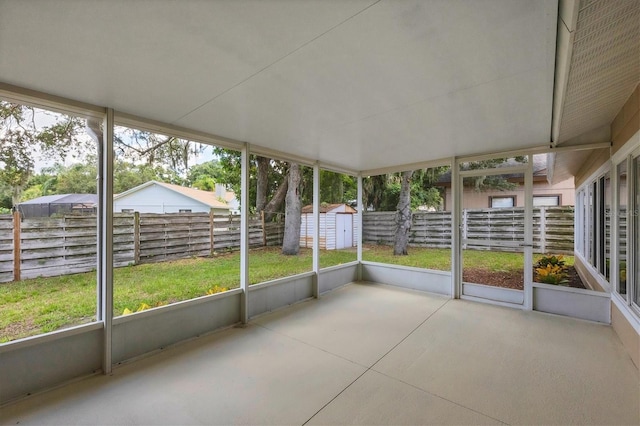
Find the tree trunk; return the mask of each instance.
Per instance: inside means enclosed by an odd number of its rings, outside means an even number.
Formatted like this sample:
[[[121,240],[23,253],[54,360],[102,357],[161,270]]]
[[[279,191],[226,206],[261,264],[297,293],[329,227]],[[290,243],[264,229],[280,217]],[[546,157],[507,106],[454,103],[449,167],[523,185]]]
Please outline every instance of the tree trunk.
[[[413,171],[406,171],[402,173],[401,190],[397,207],[396,222],[397,226],[395,236],[394,255],[408,255],[407,249],[409,240],[412,218],[410,199],[410,184]]]
[[[296,255],[299,253],[300,243],[301,214],[301,204],[300,189],[301,175],[299,165],[295,163],[291,163],[288,178],[288,188],[286,196],[285,213],[285,225],[282,252],[285,255]]]
[[[288,192],[288,178],[289,177],[285,176],[280,186],[270,201],[266,204],[264,208],[265,216],[265,221],[271,221],[275,213],[279,208],[284,201],[286,196]]]
[[[264,210],[267,203],[268,178],[269,174],[270,159],[264,157],[258,156],[257,159],[257,177],[256,200],[256,212],[259,213]]]

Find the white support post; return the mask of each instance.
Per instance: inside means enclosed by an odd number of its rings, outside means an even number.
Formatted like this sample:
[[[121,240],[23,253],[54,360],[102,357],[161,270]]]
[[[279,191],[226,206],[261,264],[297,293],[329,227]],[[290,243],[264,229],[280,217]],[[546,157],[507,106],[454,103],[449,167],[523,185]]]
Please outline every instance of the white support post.
[[[245,144],[244,148],[241,151],[241,198],[240,202],[241,210],[241,227],[240,250],[240,286],[242,290],[241,303],[240,311],[242,324],[247,324],[249,319],[249,267],[249,196],[249,145]]]
[[[533,281],[533,196],[533,154],[528,156],[527,168],[525,174],[525,203],[524,238],[524,294],[524,308],[528,310],[532,310],[532,288],[531,284]]]
[[[461,207],[462,180],[459,174],[459,160],[454,157],[451,162],[452,190],[452,202],[451,241],[451,298],[460,298],[462,291],[462,253],[460,248],[461,238]]]
[[[357,259],[358,263],[357,272],[357,277],[358,281],[362,281],[362,272],[363,250],[363,215],[364,211],[363,194],[363,179],[361,174],[358,174],[357,179],[357,217],[356,217],[358,233],[357,236]]]
[[[103,354],[102,369],[104,374],[110,374],[112,370],[112,331],[113,309],[113,186],[114,138],[114,109],[107,109],[103,124],[102,143],[98,142],[99,155],[98,186],[100,204],[98,223],[98,269],[99,273],[98,284],[98,290],[99,304],[98,317],[104,324],[103,344]]]
[[[316,162],[313,167],[313,270],[314,274],[313,289],[313,294],[314,298],[319,298],[319,280],[320,258],[320,188],[320,173],[319,164]]]

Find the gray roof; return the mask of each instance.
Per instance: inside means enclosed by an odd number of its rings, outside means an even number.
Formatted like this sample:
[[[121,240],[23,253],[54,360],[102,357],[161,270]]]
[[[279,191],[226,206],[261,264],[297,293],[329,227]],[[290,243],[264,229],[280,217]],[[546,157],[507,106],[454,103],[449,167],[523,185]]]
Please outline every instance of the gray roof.
[[[98,204],[98,198],[97,194],[57,194],[55,195],[49,195],[40,197],[30,200],[19,203],[19,205],[48,204]]]

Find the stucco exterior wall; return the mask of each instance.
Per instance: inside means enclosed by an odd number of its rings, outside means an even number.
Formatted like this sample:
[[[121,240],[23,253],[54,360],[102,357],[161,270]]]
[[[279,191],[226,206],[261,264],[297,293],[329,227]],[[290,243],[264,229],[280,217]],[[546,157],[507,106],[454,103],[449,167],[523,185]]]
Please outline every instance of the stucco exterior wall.
[[[207,205],[158,185],[151,185],[135,192],[114,200],[114,212],[121,212],[128,209],[142,213],[177,213],[181,210],[190,210],[194,213],[199,212],[203,212],[208,213],[211,208]],[[229,209],[215,209],[214,214],[229,214]]]
[[[636,331],[618,308],[615,303],[612,302],[611,313],[611,322],[613,327],[631,358],[636,367],[640,369],[640,334]]]
[[[477,192],[472,189],[465,189],[463,196],[464,197],[463,204],[464,208],[486,208],[490,207],[489,201],[490,197],[497,197],[516,196],[516,203],[515,207],[524,207],[524,185],[519,185],[517,189],[506,191],[487,191]],[[565,206],[573,206],[575,203],[575,190],[573,184],[573,179],[568,179],[551,185],[546,182],[533,182],[533,194],[542,196],[551,195],[560,195],[560,205]],[[445,211],[451,211],[453,199],[452,195],[451,188],[446,188],[445,203]]]

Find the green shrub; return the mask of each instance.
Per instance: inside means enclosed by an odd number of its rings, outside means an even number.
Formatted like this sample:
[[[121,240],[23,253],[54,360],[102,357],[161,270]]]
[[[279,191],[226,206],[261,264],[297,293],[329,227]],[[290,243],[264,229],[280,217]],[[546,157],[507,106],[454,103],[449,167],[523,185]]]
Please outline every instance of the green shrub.
[[[545,268],[549,265],[554,266],[558,266],[561,268],[565,268],[565,262],[562,255],[546,255],[539,259],[534,268]]]
[[[540,267],[535,269],[536,275],[536,282],[557,285],[563,285],[568,284],[567,274],[563,267],[556,265],[547,264],[547,267]]]
[[[557,285],[564,285],[568,284],[568,275],[565,266],[565,262],[562,255],[545,255],[535,264],[534,268],[536,276],[536,282]]]

